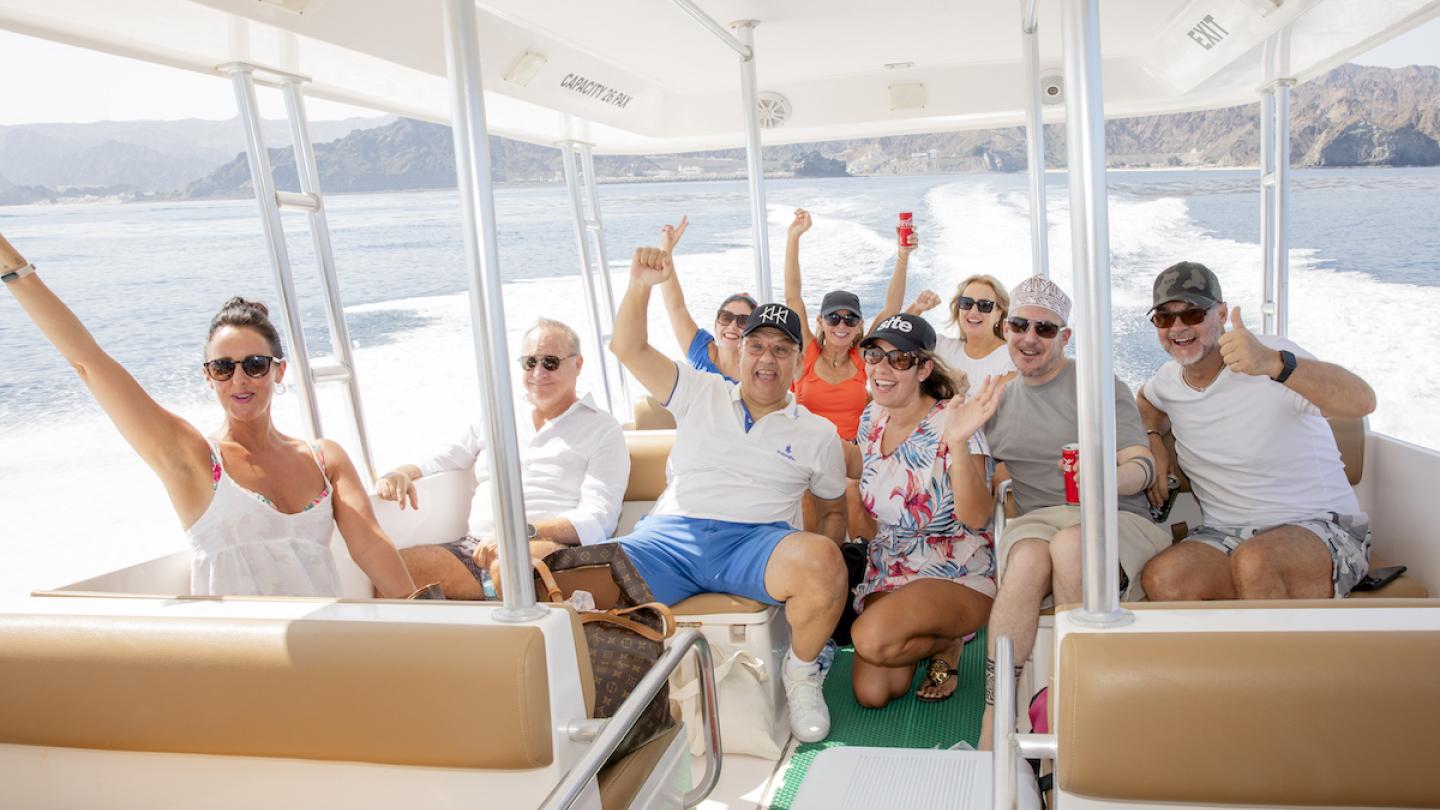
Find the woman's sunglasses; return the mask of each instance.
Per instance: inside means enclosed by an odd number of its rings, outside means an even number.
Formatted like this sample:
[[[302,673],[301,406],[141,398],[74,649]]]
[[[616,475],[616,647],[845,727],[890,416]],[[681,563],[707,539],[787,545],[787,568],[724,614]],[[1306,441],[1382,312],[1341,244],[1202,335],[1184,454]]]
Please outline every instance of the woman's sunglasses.
[[[227,381],[233,377],[237,364],[249,378],[261,378],[267,375],[271,369],[273,363],[278,362],[280,358],[256,354],[248,356],[238,362],[228,358],[218,358],[202,364],[208,376],[214,381]]]
[[[957,298],[956,303],[959,309],[968,311],[973,307],[978,309],[980,313],[989,314],[994,310],[997,302],[993,300],[985,299],[975,299],[962,295]]]
[[[876,365],[883,359],[887,361],[892,368],[898,371],[904,371],[910,369],[920,361],[920,356],[917,352],[894,349],[887,351],[872,345],[863,349],[862,354],[864,362],[868,365]]]
[[[1008,318],[1006,322],[1008,329],[1017,334],[1024,334],[1032,325],[1037,336],[1044,339],[1050,339],[1055,338],[1064,325],[1042,320],[1032,320],[1018,316]]]
[[[833,312],[822,316],[826,323],[833,327],[838,325],[842,322],[847,326],[852,328],[858,326],[862,320],[861,316],[851,313],[845,313]]]
[[[1155,311],[1150,318],[1152,324],[1161,329],[1168,329],[1173,325],[1177,318],[1185,325],[1194,326],[1203,322],[1213,305],[1205,308],[1188,308],[1179,312]]]
[[[737,327],[742,329],[748,324],[749,314],[735,313],[724,309],[717,311],[716,322],[722,326],[727,326],[733,322],[736,323]]]
[[[533,371],[538,364],[548,371],[556,371],[562,362],[576,356],[574,353],[563,357],[552,355],[529,355],[520,357],[519,362],[523,370],[527,372]]]

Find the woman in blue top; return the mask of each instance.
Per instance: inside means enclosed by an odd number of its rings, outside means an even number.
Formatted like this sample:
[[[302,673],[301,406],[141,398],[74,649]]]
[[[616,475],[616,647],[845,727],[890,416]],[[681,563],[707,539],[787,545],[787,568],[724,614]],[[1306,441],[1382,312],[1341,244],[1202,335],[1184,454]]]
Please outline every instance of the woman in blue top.
[[[748,293],[738,293],[725,298],[717,312],[712,332],[700,328],[688,311],[677,274],[672,274],[670,279],[660,285],[665,306],[677,341],[685,353],[686,359],[695,369],[721,375],[731,382],[736,382],[739,374],[741,336],[750,316],[759,304]],[[665,225],[662,229],[661,248],[672,253],[688,225],[688,217],[683,217],[677,226]]]

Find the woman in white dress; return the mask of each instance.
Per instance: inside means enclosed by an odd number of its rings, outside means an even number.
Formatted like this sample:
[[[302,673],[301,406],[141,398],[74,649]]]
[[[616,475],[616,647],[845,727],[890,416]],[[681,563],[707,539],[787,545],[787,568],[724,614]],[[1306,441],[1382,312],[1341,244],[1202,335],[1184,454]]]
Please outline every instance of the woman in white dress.
[[[161,479],[193,547],[192,592],[197,594],[315,596],[340,596],[340,580],[328,547],[337,525],[353,558],[383,597],[405,597],[415,589],[398,553],[378,525],[354,465],[339,445],[326,439],[312,444],[281,434],[271,422],[271,403],[286,370],[283,347],[263,305],[233,297],[214,317],[204,349],[203,374],[225,412],[225,423],[209,436],[155,402],[120,364],[104,352],[72,311],[40,279],[32,265],[0,235],[0,279],[42,332],[70,363],[129,444]]]

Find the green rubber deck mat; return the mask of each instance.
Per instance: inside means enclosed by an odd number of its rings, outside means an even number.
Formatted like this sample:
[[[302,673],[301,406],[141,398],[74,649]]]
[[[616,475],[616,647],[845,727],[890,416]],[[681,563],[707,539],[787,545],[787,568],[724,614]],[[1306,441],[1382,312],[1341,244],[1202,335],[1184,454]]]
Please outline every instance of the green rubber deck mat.
[[[962,740],[977,745],[984,706],[984,666],[986,635],[983,629],[964,649],[957,673],[960,680],[955,693],[948,700],[938,703],[925,703],[914,699],[914,686],[920,679],[918,668],[910,692],[882,709],[866,709],[855,700],[851,683],[852,647],[844,647],[838,653],[824,685],[824,692],[831,716],[831,734],[822,742],[799,744],[794,750],[782,784],[769,805],[770,810],[789,810],[812,761],[822,751],[828,748],[848,746],[915,748],[948,748]]]

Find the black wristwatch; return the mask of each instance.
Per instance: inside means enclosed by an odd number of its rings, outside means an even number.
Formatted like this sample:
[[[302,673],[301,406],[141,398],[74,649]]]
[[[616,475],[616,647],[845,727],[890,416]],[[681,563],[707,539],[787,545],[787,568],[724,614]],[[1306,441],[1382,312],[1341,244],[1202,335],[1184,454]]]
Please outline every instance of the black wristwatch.
[[[1278,375],[1271,378],[1275,382],[1283,384],[1295,370],[1297,363],[1295,356],[1292,352],[1285,350],[1280,350],[1279,352],[1283,367],[1281,372]]]
[[[538,532],[534,524],[528,522],[525,524],[526,532],[526,536],[527,540],[534,540],[538,537]]]

